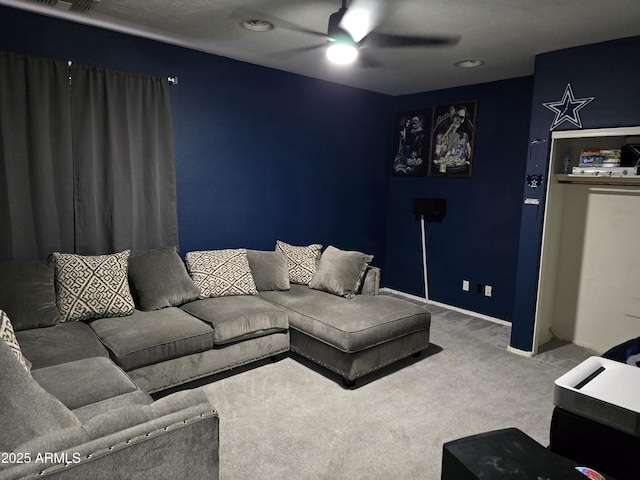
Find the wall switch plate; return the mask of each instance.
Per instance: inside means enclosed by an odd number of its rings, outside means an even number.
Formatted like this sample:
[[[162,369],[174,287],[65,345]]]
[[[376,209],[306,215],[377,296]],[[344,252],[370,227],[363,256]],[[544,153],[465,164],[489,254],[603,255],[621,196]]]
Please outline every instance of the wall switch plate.
[[[468,280],[463,280],[462,283],[462,290],[465,291],[469,291],[470,288],[470,284]]]
[[[492,296],[492,286],[488,285],[486,285],[485,284],[484,291],[485,296],[490,297]]]

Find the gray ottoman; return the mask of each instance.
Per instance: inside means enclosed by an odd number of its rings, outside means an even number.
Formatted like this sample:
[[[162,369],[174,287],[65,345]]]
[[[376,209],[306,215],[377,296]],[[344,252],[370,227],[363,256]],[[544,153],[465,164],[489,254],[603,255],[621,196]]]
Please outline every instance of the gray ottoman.
[[[345,386],[353,387],[356,379],[406,357],[417,354],[429,346],[429,339],[431,315],[428,309],[405,300],[383,295],[358,295],[351,299],[347,299],[312,289],[302,285],[292,285],[289,292],[260,292],[260,296],[289,310],[289,317],[291,350],[342,376]]]

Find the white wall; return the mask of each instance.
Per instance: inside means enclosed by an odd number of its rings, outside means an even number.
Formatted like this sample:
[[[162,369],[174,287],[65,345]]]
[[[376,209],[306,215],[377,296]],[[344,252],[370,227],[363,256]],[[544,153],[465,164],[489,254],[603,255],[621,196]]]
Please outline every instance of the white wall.
[[[554,312],[550,327],[553,334],[559,338],[603,352],[613,346],[640,335],[640,191],[636,188],[564,184],[564,205],[559,249]]]

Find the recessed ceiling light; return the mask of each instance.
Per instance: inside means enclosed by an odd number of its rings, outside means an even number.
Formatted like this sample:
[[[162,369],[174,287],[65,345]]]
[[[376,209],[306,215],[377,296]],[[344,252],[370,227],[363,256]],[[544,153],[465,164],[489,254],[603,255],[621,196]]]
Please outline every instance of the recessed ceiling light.
[[[465,59],[467,60],[462,60],[455,63],[455,67],[456,66],[463,68],[474,68],[480,66],[484,64],[484,60],[474,59]]]
[[[241,21],[240,24],[242,27],[248,30],[258,32],[265,32],[273,30],[275,27],[275,25],[269,21],[261,19],[247,19]]]

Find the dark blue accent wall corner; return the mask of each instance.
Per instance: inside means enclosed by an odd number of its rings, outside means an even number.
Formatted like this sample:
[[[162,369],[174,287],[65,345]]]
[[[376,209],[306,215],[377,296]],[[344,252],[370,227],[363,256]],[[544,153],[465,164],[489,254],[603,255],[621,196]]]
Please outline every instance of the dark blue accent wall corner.
[[[508,80],[397,97],[393,100],[396,115],[417,110],[432,111],[432,107],[470,100],[477,100],[475,139],[471,177],[391,177],[388,203],[389,225],[387,240],[387,286],[424,298],[425,293],[423,269],[421,223],[412,212],[412,199],[417,198],[444,198],[447,202],[447,213],[442,222],[425,223],[429,299],[435,301],[509,321],[512,313],[518,248],[524,168],[526,163],[533,77],[522,77]],[[477,284],[492,285],[493,291],[491,298],[476,291]],[[471,283],[470,291],[462,291],[463,279]]]

